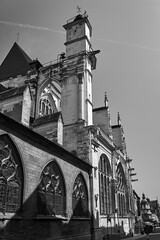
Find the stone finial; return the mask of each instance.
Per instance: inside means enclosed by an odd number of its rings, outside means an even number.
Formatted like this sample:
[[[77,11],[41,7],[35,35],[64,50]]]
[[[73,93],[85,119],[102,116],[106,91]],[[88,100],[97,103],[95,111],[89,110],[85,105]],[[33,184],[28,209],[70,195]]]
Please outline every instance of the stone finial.
[[[105,91],[104,102],[105,107],[108,107],[109,106],[108,103],[107,93]]]
[[[80,14],[81,13],[81,9],[78,5],[76,8],[77,9],[77,13]]]
[[[118,111],[118,114],[117,119],[118,125],[121,125],[121,121],[120,114]]]
[[[142,195],[142,199],[145,199],[146,198],[144,192]]]
[[[82,84],[83,82],[83,73],[78,73],[77,76],[78,76],[79,84]]]

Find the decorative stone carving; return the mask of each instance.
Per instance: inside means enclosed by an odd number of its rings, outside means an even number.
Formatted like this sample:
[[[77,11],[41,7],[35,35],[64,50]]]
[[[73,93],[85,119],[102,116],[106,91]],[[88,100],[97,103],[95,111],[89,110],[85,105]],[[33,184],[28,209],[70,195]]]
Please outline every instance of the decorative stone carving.
[[[76,216],[82,217],[87,216],[88,212],[88,203],[87,190],[83,179],[81,175],[82,174],[79,174],[76,179],[73,188],[72,200],[73,210],[73,215]]]
[[[8,213],[12,213],[19,209],[20,205],[20,194],[21,184],[20,180],[18,176],[18,169],[17,171],[18,166],[15,162],[13,157],[12,155],[12,151],[6,143],[2,140],[0,140],[0,210],[3,214]]]
[[[63,215],[64,213],[64,185],[62,177],[58,168],[55,162],[53,161],[52,161],[45,167],[41,175],[41,180],[38,189],[38,213],[42,215],[53,215],[51,216],[59,215]]]

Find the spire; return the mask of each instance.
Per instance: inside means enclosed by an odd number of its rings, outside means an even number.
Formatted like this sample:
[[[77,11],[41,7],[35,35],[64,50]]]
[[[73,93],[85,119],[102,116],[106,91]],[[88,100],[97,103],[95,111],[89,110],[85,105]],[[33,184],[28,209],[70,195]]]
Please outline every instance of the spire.
[[[17,76],[18,75],[22,75],[27,73],[31,68],[29,64],[32,62],[31,58],[27,55],[21,47],[15,42],[8,54],[2,63],[0,67],[0,80],[8,78]]]
[[[107,107],[109,106],[108,103],[107,93],[105,91],[104,102],[104,106]]]
[[[118,111],[117,122],[118,120],[118,125],[121,125],[121,121],[120,114]]]

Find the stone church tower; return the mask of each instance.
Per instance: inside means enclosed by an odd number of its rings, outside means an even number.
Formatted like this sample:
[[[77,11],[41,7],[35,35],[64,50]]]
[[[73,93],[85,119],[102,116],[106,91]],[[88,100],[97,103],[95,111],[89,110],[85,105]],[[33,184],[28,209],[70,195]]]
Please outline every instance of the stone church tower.
[[[68,21],[66,25],[62,26],[66,29],[66,61],[64,61],[63,77],[62,84],[62,108],[64,124],[64,146],[69,150],[76,154],[79,154],[77,148],[79,139],[82,134],[84,126],[89,126],[93,124],[93,117],[92,112],[93,108],[92,99],[92,72],[96,67],[96,55],[100,51],[93,51],[92,49],[90,40],[92,32],[92,28],[86,14],[82,15],[78,14],[75,18]]]
[[[86,16],[79,15],[72,21],[67,23],[64,27],[66,31],[66,53],[67,61],[65,66],[67,70],[63,80],[62,97],[62,109],[64,120],[65,125],[76,123],[79,120],[84,120],[86,126],[92,125],[92,75],[91,70],[96,68],[96,64],[94,63],[95,59],[95,53],[91,48],[90,38],[92,29],[87,17]]]

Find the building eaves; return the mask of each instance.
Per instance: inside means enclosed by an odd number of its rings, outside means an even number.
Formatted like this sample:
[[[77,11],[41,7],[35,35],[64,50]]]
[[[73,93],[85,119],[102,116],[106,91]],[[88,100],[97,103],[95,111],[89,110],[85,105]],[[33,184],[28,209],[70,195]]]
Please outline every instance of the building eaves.
[[[100,111],[108,109],[108,107],[99,107],[101,108],[97,108],[93,109],[93,112]]]
[[[112,127],[112,129],[118,128],[121,128],[121,125],[114,125],[110,127]]]
[[[92,125],[85,127],[92,132],[94,137],[98,139],[98,141],[99,141],[109,148],[110,150],[114,150],[115,148],[115,146],[112,139],[110,137],[102,128],[96,125]]]
[[[97,139],[103,143],[105,145],[111,150],[114,150],[115,148],[113,141],[101,128],[98,135],[97,134]]]
[[[0,101],[5,99],[20,95],[22,95],[27,86],[28,85],[26,85],[16,88],[14,88],[4,91],[0,93]]]
[[[12,119],[5,115],[1,113],[0,114],[0,128],[10,134],[11,134],[32,145],[55,156],[60,158],[64,161],[66,161],[75,166],[80,168],[87,172],[91,171],[92,167],[90,164],[79,158],[68,151],[61,146],[51,141],[40,135],[31,129]]]
[[[49,123],[50,122],[58,122],[59,117],[61,116],[61,112],[57,112],[55,113],[43,116],[36,118],[32,125],[33,127],[36,126]]]

